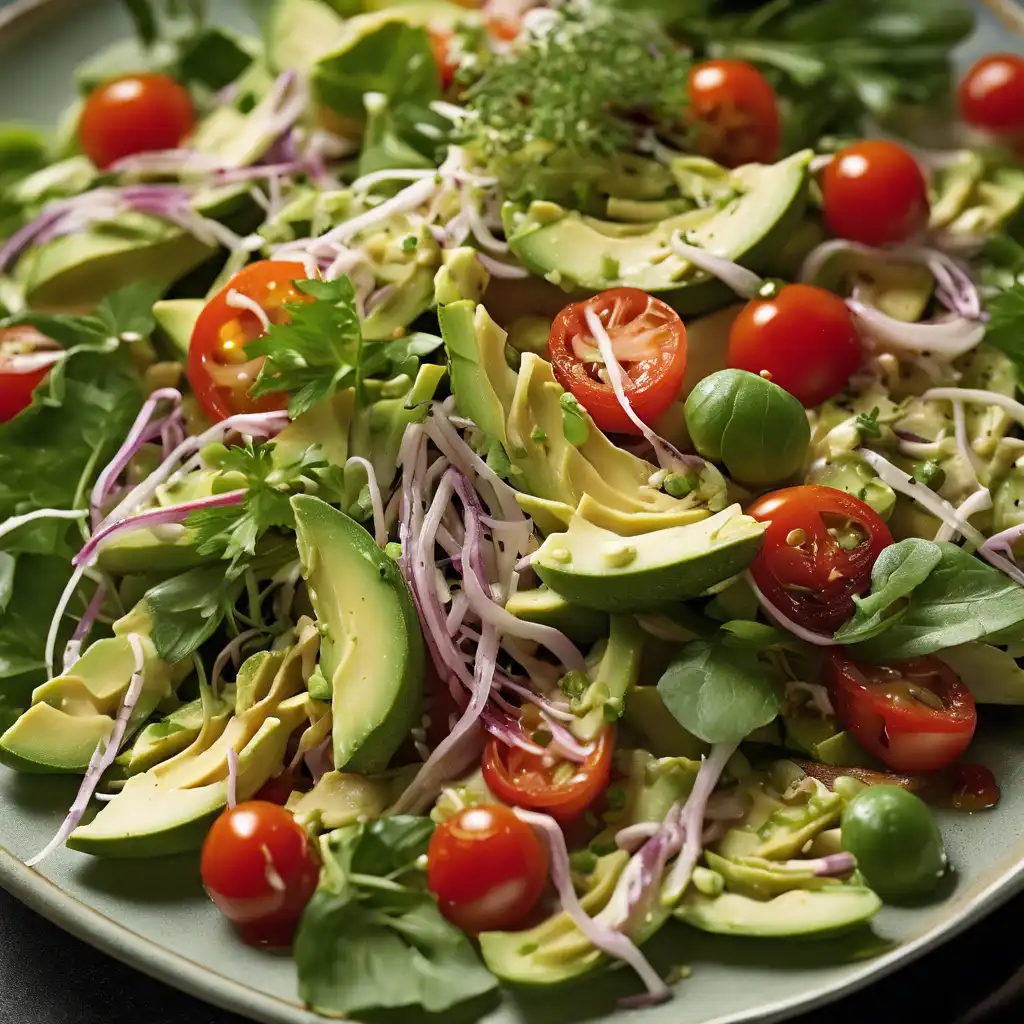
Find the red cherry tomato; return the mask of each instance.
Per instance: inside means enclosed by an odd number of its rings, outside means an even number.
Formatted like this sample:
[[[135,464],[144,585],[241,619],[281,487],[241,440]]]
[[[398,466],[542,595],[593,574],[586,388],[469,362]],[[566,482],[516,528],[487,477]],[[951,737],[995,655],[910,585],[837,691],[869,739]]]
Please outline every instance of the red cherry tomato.
[[[843,652],[830,655],[830,695],[840,721],[863,747],[893,770],[905,772],[931,772],[945,767],[966,749],[973,735],[977,720],[974,698],[953,670],[939,659],[928,656],[887,665],[867,665],[852,661]]]
[[[609,726],[602,731],[594,742],[594,749],[582,765],[534,754],[517,747],[510,747],[492,737],[484,751],[482,769],[485,782],[497,798],[508,804],[547,813],[562,823],[572,823],[602,796],[609,783],[614,749],[614,730]]]
[[[459,67],[458,61],[454,57],[452,53],[453,33],[449,30],[435,27],[431,27],[427,29],[434,58],[439,70],[442,91],[447,92],[453,82]]]
[[[800,626],[824,634],[833,634],[854,613],[853,596],[865,593],[870,585],[870,574],[879,553],[894,541],[884,522],[872,508],[843,490],[806,484],[773,492],[758,499],[746,512],[767,525],[764,544],[750,568],[753,579],[767,600]]]
[[[639,434],[639,430],[629,419],[619,404],[612,387],[602,376],[604,364],[585,317],[586,310],[594,311],[607,331],[617,358],[625,373],[624,391],[638,417],[650,425],[672,405],[678,395],[685,371],[687,353],[685,328],[678,314],[664,302],[639,289],[615,288],[564,308],[553,322],[549,338],[549,355],[557,381],[575,396],[603,432]]]
[[[245,940],[251,944],[280,947],[289,945],[302,912],[317,886],[319,867],[306,834],[289,812],[273,803],[251,800],[225,812],[215,821],[204,843],[201,860],[201,874],[206,891],[217,906],[240,930]]]
[[[98,168],[104,169],[124,157],[145,152],[177,148],[194,127],[195,113],[187,90],[172,78],[158,74],[136,74],[112,80],[97,87],[86,100],[79,124],[78,133],[82,149]]]
[[[825,224],[832,235],[873,246],[880,246],[903,241],[926,226],[929,213],[926,179],[915,159],[902,147],[892,142],[877,139],[859,142],[839,152],[825,169],[822,180]]]
[[[508,808],[497,805],[480,805],[466,809],[436,828],[428,848],[427,886],[437,896],[441,911],[452,923],[471,933],[515,928],[529,916],[546,886],[548,871],[547,851],[530,826],[523,822]]]
[[[980,764],[955,764],[950,766],[950,802],[952,807],[959,810],[972,811],[992,808],[998,804],[1001,795],[998,784],[991,770]]]
[[[1024,132],[1024,58],[1011,52],[986,55],[975,63],[960,84],[958,95],[959,105],[963,119],[973,126],[1000,135],[1013,135]]]
[[[852,318],[844,302],[832,293],[811,285],[793,284],[784,286],[773,298],[751,300],[731,325],[728,341],[728,366],[758,373],[767,370],[772,381],[791,393],[807,407],[812,407],[839,393],[860,364],[862,356],[861,343]]]
[[[248,265],[235,275],[223,289],[207,302],[194,327],[189,347],[187,374],[194,392],[205,413],[213,420],[222,420],[233,414],[269,411],[287,407],[287,395],[269,394],[257,400],[250,399],[249,392],[263,364],[263,357],[252,359],[245,353],[245,346],[263,334],[263,329],[259,319],[253,312],[230,305],[227,298],[231,292],[236,292],[257,303],[274,323],[288,322],[289,315],[283,304],[306,301],[310,298],[296,289],[293,282],[306,277],[302,264],[289,261],[262,261]]]
[[[31,404],[33,391],[45,378],[50,370],[46,367],[20,372],[11,358],[26,355],[55,347],[55,343],[30,325],[18,325],[0,331],[0,423],[7,423]]]
[[[733,59],[718,59],[697,64],[690,72],[689,83],[690,117],[698,126],[698,145],[701,152],[725,166],[734,167],[753,162],[770,163],[777,157],[781,137],[780,118],[776,95],[771,85],[758,69],[745,61]]]

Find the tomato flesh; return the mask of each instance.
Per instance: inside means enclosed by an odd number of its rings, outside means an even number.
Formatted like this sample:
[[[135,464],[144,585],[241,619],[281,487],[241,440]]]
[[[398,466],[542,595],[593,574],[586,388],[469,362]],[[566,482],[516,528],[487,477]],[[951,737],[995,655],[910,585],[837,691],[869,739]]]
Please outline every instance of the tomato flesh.
[[[429,845],[427,867],[428,887],[437,897],[441,911],[452,923],[471,933],[515,928],[524,922],[536,905],[547,883],[548,859],[546,848],[529,825],[520,820],[510,808],[497,805],[480,805],[468,808],[436,828]]]
[[[852,318],[844,302],[832,293],[812,285],[792,284],[783,287],[771,298],[751,300],[740,312],[730,327],[727,356],[729,366],[768,376],[775,383],[793,395],[807,407],[813,407],[841,392],[862,360],[861,342]]]
[[[575,821],[603,795],[610,779],[615,740],[613,728],[607,726],[594,741],[593,749],[582,765],[508,746],[493,737],[484,752],[482,767],[485,782],[496,797],[508,804],[547,813],[563,824]]]
[[[319,867],[306,834],[289,812],[275,804],[263,801],[249,801],[226,811],[215,821],[204,843],[201,860],[201,874],[206,891],[217,906],[238,928],[246,942],[254,945],[284,947],[290,944],[300,917],[317,886]]]
[[[773,88],[759,70],[745,61],[733,59],[718,59],[697,64],[690,72],[689,83],[690,117],[697,125],[698,147],[703,154],[728,167],[735,167],[751,162],[772,163],[777,155],[781,137],[780,118],[777,99]]]
[[[871,246],[880,246],[904,241],[925,227],[929,214],[927,182],[916,160],[901,146],[885,140],[864,140],[840,151],[826,168],[822,180],[825,224],[832,235]]]
[[[893,770],[903,772],[931,772],[943,768],[964,752],[973,736],[977,719],[974,698],[950,667],[936,658],[928,656],[887,665],[867,665],[852,661],[844,653],[831,653],[829,674],[830,694],[840,722],[864,748]]]
[[[749,569],[755,582],[768,601],[796,624],[818,633],[831,635],[854,613],[853,597],[869,590],[871,570],[880,552],[893,542],[891,534],[877,513],[862,501],[838,489],[814,485],[803,485],[770,493],[757,500],[746,513],[767,525],[764,544]]]
[[[294,281],[304,279],[306,275],[302,265],[292,261],[262,261],[248,265],[235,275],[223,289],[207,302],[194,327],[189,347],[187,374],[191,385],[204,412],[216,422],[234,414],[271,411],[286,408],[287,395],[272,393],[255,400],[248,395],[263,365],[263,357],[251,359],[244,347],[265,333],[256,313],[231,304],[229,298],[234,291],[259,305],[272,323],[285,323],[290,319],[284,304],[307,301],[311,298],[295,288]]]
[[[442,92],[447,92],[453,82],[459,66],[452,53],[453,34],[447,29],[431,27],[427,30],[433,55],[438,68]]]
[[[27,372],[16,372],[8,358],[16,356],[30,355],[41,350],[54,348],[56,344],[31,325],[18,325],[0,331],[0,423],[7,423],[30,406],[34,390],[47,376],[50,367],[34,369]]]
[[[97,87],[86,100],[78,128],[79,141],[84,152],[98,168],[104,169],[122,158],[144,152],[177,148],[195,126],[195,113],[187,90],[172,78],[158,74],[133,74],[107,82]]]
[[[617,288],[564,308],[553,322],[549,337],[549,355],[557,381],[575,396],[601,430],[611,433],[640,434],[640,430],[626,415],[607,380],[603,361],[586,319],[587,310],[592,311],[605,327],[624,373],[623,390],[637,416],[648,426],[667,410],[678,396],[685,372],[687,351],[685,328],[678,314],[667,304],[639,289]]]
[[[960,84],[958,98],[961,115],[972,126],[999,135],[1016,135],[1024,132],[1024,58],[1016,54],[997,53],[987,55],[975,63]]]
[[[998,804],[1000,797],[1000,789],[992,771],[983,765],[975,764],[955,764],[950,767],[950,805],[956,809],[967,811],[990,809]]]

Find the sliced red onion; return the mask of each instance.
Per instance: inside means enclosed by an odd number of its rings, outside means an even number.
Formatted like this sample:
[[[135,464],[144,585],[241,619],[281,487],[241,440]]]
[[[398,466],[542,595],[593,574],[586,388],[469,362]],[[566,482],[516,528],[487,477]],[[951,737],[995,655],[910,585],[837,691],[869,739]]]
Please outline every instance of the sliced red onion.
[[[48,630],[44,654],[45,665],[49,678],[53,678],[55,674],[54,668],[57,637],[63,618],[72,599],[88,568],[83,565],[74,569],[59,599],[50,623]]]
[[[228,809],[233,810],[237,805],[238,759],[239,761],[238,753],[234,747],[229,747],[227,751],[227,767],[228,771],[226,804]]]
[[[624,962],[636,972],[646,986],[649,999],[661,1002],[671,999],[672,991],[654,969],[640,950],[628,937],[590,917],[583,908],[572,884],[571,869],[568,851],[563,833],[555,820],[547,815],[514,808],[516,815],[543,837],[548,849],[551,878],[558,894],[562,909],[594,947],[614,959]]]
[[[546,752],[544,748],[532,742],[526,735],[518,719],[509,713],[504,714],[497,712],[494,707],[488,704],[481,713],[480,720],[487,732],[507,746],[517,748],[538,757],[543,757]]]
[[[145,663],[145,654],[138,634],[128,634],[127,638],[134,656],[134,671],[107,741],[99,741],[91,758],[77,795],[56,835],[42,850],[26,862],[27,867],[33,868],[37,866],[64,843],[80,822],[104,772],[113,764],[124,738],[128,724],[142,693]]]
[[[97,586],[84,614],[76,626],[71,638],[65,648],[63,660],[63,672],[67,672],[80,656],[82,646],[99,614],[107,594],[107,583],[101,582]]]
[[[495,278],[509,280],[521,280],[530,277],[530,272],[521,266],[499,260],[484,252],[477,252],[477,259],[481,265],[486,270]]]
[[[555,719],[562,722],[573,722],[577,718],[563,704],[559,704],[547,697],[518,682],[500,670],[497,675],[498,685],[503,689],[507,689],[514,693],[523,700],[534,704],[544,712],[546,717]]]
[[[661,829],[661,823],[645,821],[636,823],[619,830],[615,837],[615,842],[618,847],[632,853],[636,852]]]
[[[412,212],[427,203],[440,187],[433,176],[432,177],[415,182],[384,202],[336,226],[318,239],[319,243],[344,243],[362,233],[380,226],[395,216]]]
[[[1002,553],[1012,558],[1016,557],[1012,546],[1024,535],[1024,523],[1010,527],[994,535],[983,544],[980,550],[985,551]]]
[[[303,760],[312,777],[315,785],[320,782],[324,775],[335,769],[332,738],[329,734],[319,745],[304,755]]]
[[[115,484],[145,440],[147,431],[160,403],[166,401],[172,402],[176,410],[182,401],[181,393],[175,388],[162,388],[152,393],[142,407],[121,447],[111,460],[98,475],[90,496],[90,505],[94,527],[101,521],[100,509]]]
[[[681,232],[677,231],[672,234],[670,244],[676,255],[723,282],[742,298],[749,299],[756,298],[766,283],[763,278],[729,259],[715,254],[704,248],[688,244],[684,240]]]
[[[244,631],[234,638],[219,651],[213,664],[210,677],[210,685],[211,691],[215,696],[219,694],[222,674],[229,660],[238,666],[241,649],[247,642],[255,637],[263,635],[263,630],[255,628]]]
[[[991,495],[988,489],[978,484],[978,489],[966,498],[957,508],[957,515],[966,522],[974,515],[991,508],[993,504]],[[936,542],[951,542],[956,534],[955,528],[949,524],[944,522],[940,526],[935,536]]]
[[[0,526],[0,538],[32,522],[45,519],[72,520],[82,520],[88,516],[88,512],[84,510],[68,509],[51,509],[47,508],[37,510],[21,515],[9,517]]]
[[[485,250],[503,255],[509,251],[508,243],[497,238],[490,230],[482,217],[473,192],[473,187],[465,183],[460,190],[462,208],[467,214],[471,233],[478,244]]]
[[[446,624],[449,635],[454,637],[458,634],[469,608],[467,599],[464,593],[459,593],[454,598],[452,602],[452,606],[447,617]]]
[[[107,168],[107,173],[115,175],[164,175],[207,174],[224,168],[223,162],[214,156],[193,149],[177,148],[139,153],[124,157],[116,161]]]
[[[581,764],[585,763],[587,759],[595,749],[593,745],[583,744],[553,716],[543,711],[541,716],[553,738],[547,749],[549,753],[557,754],[566,760]]]
[[[808,643],[821,647],[839,646],[839,642],[832,638],[812,631],[798,624],[788,617],[765,597],[756,584],[749,571],[744,574],[746,580],[756,597],[761,607],[771,620],[794,635]]]
[[[864,330],[893,349],[914,354],[934,354],[947,359],[952,359],[964,354],[977,346],[984,339],[985,325],[959,316],[940,322],[908,323],[894,319],[862,301],[855,290],[853,297],[846,300],[847,305]]]
[[[710,753],[703,760],[692,790],[682,810],[680,824],[684,834],[683,848],[668,876],[663,901],[669,905],[675,904],[684,894],[702,851],[701,837],[704,817],[708,802],[728,762],[738,747],[738,743],[720,743],[713,746]]]
[[[174,505],[155,508],[111,522],[99,528],[73,559],[71,564],[76,567],[94,565],[100,548],[114,535],[146,527],[153,527],[184,522],[192,512],[204,509],[218,508],[241,504],[248,492],[242,489]]]
[[[369,173],[358,178],[349,186],[354,193],[367,193],[380,184],[398,181],[415,182],[435,178],[438,172],[433,169],[424,169],[387,169]]]
[[[375,541],[381,549],[385,548],[388,542],[388,532],[386,528],[382,495],[374,468],[368,460],[359,456],[350,456],[346,463],[346,468],[350,465],[359,465],[365,470],[367,477],[367,485],[371,501],[373,516]]]
[[[1024,405],[1012,398],[997,392],[981,389],[950,387],[938,387],[927,390],[921,397],[923,401],[936,400],[945,400],[953,402],[964,402],[999,407],[1009,414],[1018,424],[1024,426]]]

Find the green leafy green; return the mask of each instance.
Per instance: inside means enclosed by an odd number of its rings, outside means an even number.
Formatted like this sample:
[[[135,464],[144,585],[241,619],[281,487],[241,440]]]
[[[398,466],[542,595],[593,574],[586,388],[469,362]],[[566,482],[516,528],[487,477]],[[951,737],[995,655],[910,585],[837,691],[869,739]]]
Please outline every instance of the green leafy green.
[[[873,566],[871,593],[865,597],[854,596],[855,612],[851,620],[843,625],[836,634],[836,639],[845,644],[857,643],[870,639],[895,624],[899,617],[907,611],[908,599],[915,589],[926,580],[942,559],[942,550],[938,544],[921,539],[909,538],[884,548]]]
[[[877,406],[872,409],[870,413],[861,413],[856,418],[856,425],[863,438],[867,438],[872,437],[876,438],[881,437],[881,429],[878,422],[878,418],[880,410]]]
[[[909,595],[906,606],[882,632],[857,645],[857,656],[879,662],[912,658],[976,640],[1009,628],[1024,621],[1024,588],[996,569],[958,547],[947,543],[938,543],[941,558],[924,580],[917,585]],[[920,574],[924,562],[916,562]],[[872,597],[876,590],[873,572]],[[907,581],[915,575],[907,570]]]
[[[36,129],[18,123],[0,124],[0,237],[6,238],[13,234],[28,218],[26,206],[14,193],[14,187],[30,174],[46,166],[49,158],[49,147],[46,139]]]
[[[700,640],[689,642],[669,665],[657,684],[658,692],[669,712],[688,731],[708,743],[734,742],[774,720],[780,708],[770,669],[757,658],[757,639],[751,638],[737,644],[720,636],[710,641]],[[739,633],[732,632],[733,640],[742,639]]]
[[[434,157],[441,142],[451,130],[451,123],[419,103],[405,102],[396,106],[380,93],[366,98],[367,121],[358,161],[358,172],[360,176],[383,170],[412,168],[433,169],[436,165]],[[424,134],[422,125],[429,125],[430,135]]]
[[[304,481],[315,481],[315,472],[325,466],[318,447],[307,448],[296,461],[283,466],[275,464],[272,444],[256,444],[250,440],[246,445],[229,448],[218,458],[218,469],[225,474],[238,474],[238,489],[247,489],[241,505],[197,510],[188,517],[185,524],[192,532],[199,555],[219,554],[231,563],[225,573],[233,577],[241,573],[256,554],[257,544],[268,531],[276,527],[294,529],[294,518],[289,499],[292,492],[302,488]]]
[[[425,854],[434,826],[430,819],[396,816],[332,833],[320,842],[324,863],[319,887],[305,911],[295,939],[294,954],[302,999],[318,1012],[336,1017],[387,1008],[422,1007],[426,1012],[438,1012],[494,991],[497,981],[480,962],[468,937],[443,917],[415,862]]]
[[[296,281],[295,286],[314,301],[286,303],[284,307],[290,318],[287,323],[272,324],[268,332],[245,347],[250,357],[267,356],[263,367],[250,393],[255,398],[270,393],[286,391],[291,393],[288,411],[293,419],[346,386],[360,385],[362,372],[360,364],[363,353],[363,340],[353,284],[347,276],[331,281]]]
[[[990,318],[987,325],[984,341],[989,345],[998,349],[1013,360],[1017,368],[1019,376],[1024,367],[1024,283],[1015,283],[987,299],[985,304]]]

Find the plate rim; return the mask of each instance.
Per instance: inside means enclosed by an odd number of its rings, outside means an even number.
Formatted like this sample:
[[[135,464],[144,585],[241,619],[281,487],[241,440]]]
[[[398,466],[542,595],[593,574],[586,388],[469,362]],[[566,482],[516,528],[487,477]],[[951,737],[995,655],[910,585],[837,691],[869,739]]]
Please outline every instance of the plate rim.
[[[73,937],[171,987],[230,1012],[239,1013],[264,1024],[321,1024],[330,1018],[312,1012],[298,1002],[261,991],[159,944],[102,912],[33,869],[0,844],[0,886],[25,905]],[[754,1009],[732,1011],[709,1019],[703,1024],[771,1024],[826,1005],[858,991],[914,961],[974,925],[996,908],[1024,890],[1024,859],[1017,859],[959,908],[919,936],[867,961],[840,983],[826,983]],[[0,11],[0,51],[8,49],[23,36],[43,28],[63,11],[85,6],[90,0],[17,0]],[[1011,32],[1019,35],[1024,29],[1024,12],[1015,0],[977,0]]]

